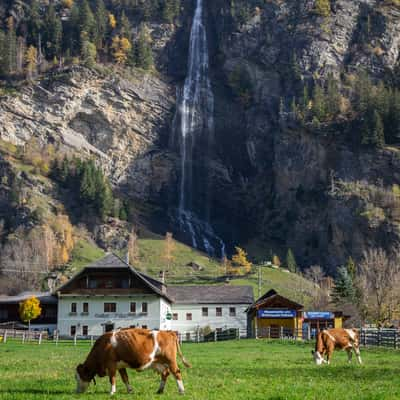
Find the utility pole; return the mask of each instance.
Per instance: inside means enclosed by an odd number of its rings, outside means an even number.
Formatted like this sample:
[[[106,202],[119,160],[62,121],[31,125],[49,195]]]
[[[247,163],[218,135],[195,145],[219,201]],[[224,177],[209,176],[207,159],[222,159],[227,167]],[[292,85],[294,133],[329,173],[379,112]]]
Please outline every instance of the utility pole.
[[[258,298],[262,297],[261,296],[262,280],[262,273],[261,268],[264,267],[269,267],[273,264],[272,263],[271,261],[264,261],[258,265]]]

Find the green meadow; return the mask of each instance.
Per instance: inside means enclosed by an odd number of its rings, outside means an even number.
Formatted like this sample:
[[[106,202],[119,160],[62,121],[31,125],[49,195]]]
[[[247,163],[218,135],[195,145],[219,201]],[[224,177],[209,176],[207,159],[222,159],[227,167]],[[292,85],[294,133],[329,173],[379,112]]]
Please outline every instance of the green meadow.
[[[400,351],[384,349],[362,349],[364,365],[347,364],[347,355],[343,352],[335,352],[332,364],[318,367],[313,364],[310,352],[313,344],[276,342],[261,340],[241,340],[227,342],[192,344],[183,344],[182,348],[185,356],[194,366],[190,369],[182,368],[186,393],[184,399],[245,399],[276,400],[293,399],[304,400],[308,399],[341,400],[349,399],[366,400],[400,399]],[[108,378],[98,378],[96,387],[92,384],[86,394],[80,395],[75,394],[74,368],[78,363],[83,361],[90,348],[89,343],[80,343],[75,347],[71,344],[60,343],[57,347],[54,343],[45,343],[41,345],[10,342],[0,344],[0,400],[63,399],[110,399]],[[113,397],[119,399],[175,399],[179,398],[175,381],[170,376],[164,395],[155,395],[160,380],[152,370],[140,373],[129,371],[131,383],[135,390],[133,394],[128,394],[119,377],[117,381],[117,392]]]

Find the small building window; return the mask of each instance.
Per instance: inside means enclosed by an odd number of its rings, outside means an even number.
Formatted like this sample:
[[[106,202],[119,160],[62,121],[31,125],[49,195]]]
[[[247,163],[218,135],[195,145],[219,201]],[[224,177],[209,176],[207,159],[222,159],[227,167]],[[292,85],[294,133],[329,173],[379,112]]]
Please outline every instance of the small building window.
[[[172,318],[174,320],[178,320],[178,313],[173,313]]]
[[[104,303],[104,312],[116,312],[116,303]]]
[[[0,320],[4,320],[8,319],[8,310],[6,309],[0,309]]]
[[[222,317],[222,307],[216,307],[216,316],[218,317]]]
[[[96,289],[97,287],[97,281],[94,279],[89,279],[89,289]]]
[[[141,312],[144,314],[147,314],[148,312],[148,304],[147,302],[143,302],[142,304],[142,308]]]
[[[71,313],[76,313],[77,311],[77,303],[73,302],[75,303],[71,303]]]
[[[208,307],[203,307],[202,310],[202,316],[204,317],[208,317]]]
[[[83,313],[88,313],[89,311],[89,303],[85,302],[83,304]]]
[[[234,307],[230,307],[229,310],[229,316],[233,317],[236,316],[236,308]]]
[[[82,327],[82,334],[83,336],[87,336],[88,334],[88,326],[84,325]]]
[[[136,313],[136,302],[131,302],[130,305],[130,312],[132,313]]]
[[[76,334],[76,326],[74,325],[73,324],[70,328],[70,334],[71,336],[75,336]]]
[[[142,325],[142,329],[147,329],[147,325]]]
[[[191,322],[192,318],[192,313],[186,313],[186,320],[190,320]]]

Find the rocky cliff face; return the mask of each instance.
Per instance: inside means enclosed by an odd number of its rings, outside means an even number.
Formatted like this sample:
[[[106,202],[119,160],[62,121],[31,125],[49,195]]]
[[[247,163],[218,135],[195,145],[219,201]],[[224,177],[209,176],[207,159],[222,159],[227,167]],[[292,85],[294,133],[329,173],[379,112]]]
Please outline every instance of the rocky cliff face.
[[[391,247],[400,243],[396,196],[392,185],[400,183],[400,162],[396,148],[373,150],[355,148],[345,140],[340,126],[319,134],[297,126],[285,126],[279,119],[280,98],[288,105],[304,82],[323,81],[332,73],[337,79],[365,68],[377,81],[399,69],[400,27],[400,9],[391,3],[371,0],[331,0],[331,13],[326,18],[316,14],[314,0],[290,1],[216,0],[207,2],[207,19],[211,57],[211,77],[215,98],[215,140],[212,158],[209,163],[211,220],[218,234],[231,244],[252,242],[256,237],[262,248],[260,257],[268,257],[270,250],[283,256],[290,247],[302,265],[318,263],[331,268],[343,263],[349,255],[360,257],[364,249],[373,246]],[[172,25],[152,25],[153,45],[160,73],[156,75],[135,72],[126,79],[75,67],[22,89],[18,95],[0,99],[0,138],[28,147],[32,136],[44,143],[55,143],[59,151],[93,154],[100,160],[115,186],[136,200],[158,206],[157,223],[166,229],[168,225],[168,209],[175,208],[179,169],[178,155],[170,145],[171,129],[174,112],[176,88],[182,85],[185,74],[190,17],[178,28]],[[186,7],[188,16],[193,7]]]

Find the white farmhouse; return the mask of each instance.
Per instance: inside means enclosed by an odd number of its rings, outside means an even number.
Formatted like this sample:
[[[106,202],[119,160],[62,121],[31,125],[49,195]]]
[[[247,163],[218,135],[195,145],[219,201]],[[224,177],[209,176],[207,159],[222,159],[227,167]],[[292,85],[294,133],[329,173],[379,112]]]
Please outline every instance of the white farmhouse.
[[[138,271],[113,254],[109,255],[87,266],[57,290],[58,301],[57,328],[61,336],[97,336],[114,329],[129,327],[145,327],[150,329],[175,330],[181,332],[194,331],[207,326],[213,329],[235,328],[246,329],[247,323],[245,309],[254,302],[252,288],[248,286],[169,286]]]

